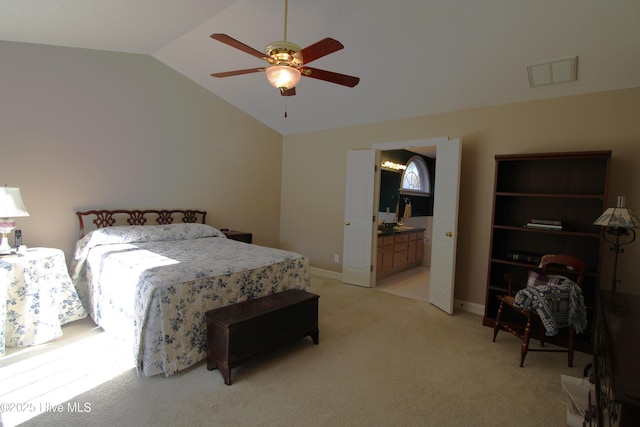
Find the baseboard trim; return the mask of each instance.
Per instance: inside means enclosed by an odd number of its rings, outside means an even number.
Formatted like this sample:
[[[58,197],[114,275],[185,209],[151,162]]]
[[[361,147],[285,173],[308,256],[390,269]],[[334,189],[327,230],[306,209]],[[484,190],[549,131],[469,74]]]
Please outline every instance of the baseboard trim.
[[[342,282],[342,273],[319,268],[310,266],[309,270],[312,275],[315,275],[332,279],[337,280]]]
[[[469,302],[455,299],[454,302],[454,309],[465,311],[470,313],[482,316],[484,315],[484,309],[485,309],[484,305]]]

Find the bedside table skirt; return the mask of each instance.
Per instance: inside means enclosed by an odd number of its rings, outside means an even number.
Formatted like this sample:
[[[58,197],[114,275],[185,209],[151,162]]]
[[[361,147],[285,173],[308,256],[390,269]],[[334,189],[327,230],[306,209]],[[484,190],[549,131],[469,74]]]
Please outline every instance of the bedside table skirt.
[[[44,343],[62,336],[61,325],[88,316],[69,277],[63,250],[47,248],[30,249],[24,256],[6,256],[0,258],[0,295],[6,296],[0,299],[0,315],[3,320],[0,324],[0,355],[5,354],[5,346],[22,347]]]

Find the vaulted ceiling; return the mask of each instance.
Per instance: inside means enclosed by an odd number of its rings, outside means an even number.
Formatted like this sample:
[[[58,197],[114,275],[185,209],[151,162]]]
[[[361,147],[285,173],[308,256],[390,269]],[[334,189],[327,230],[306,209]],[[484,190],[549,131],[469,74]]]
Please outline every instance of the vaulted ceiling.
[[[287,40],[304,47],[329,36],[340,41],[346,48],[313,62],[313,67],[361,77],[360,84],[353,89],[303,77],[293,97],[281,97],[261,73],[216,79],[210,73],[263,66],[263,61],[210,38],[211,33],[224,33],[260,51],[271,42],[284,39],[284,0],[0,0],[0,40],[149,54],[280,133],[289,134],[531,100],[640,86],[640,1],[623,0],[321,0],[289,0]],[[578,56],[577,81],[529,88],[527,65]]]

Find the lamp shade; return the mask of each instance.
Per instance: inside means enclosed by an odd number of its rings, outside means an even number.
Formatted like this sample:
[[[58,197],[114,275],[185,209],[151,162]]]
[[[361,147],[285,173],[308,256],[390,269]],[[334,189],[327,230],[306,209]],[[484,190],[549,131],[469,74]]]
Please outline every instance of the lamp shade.
[[[6,187],[0,187],[0,218],[21,217],[30,216],[26,209],[22,200],[20,190],[19,188],[4,186]]]
[[[600,226],[615,228],[624,228],[628,229],[633,228],[640,228],[640,219],[632,210],[625,207],[625,196],[618,196],[618,206],[614,208],[609,208],[592,224]]]
[[[266,70],[266,76],[272,86],[279,89],[290,89],[296,86],[301,77],[301,72],[297,68],[286,65],[271,65]]]

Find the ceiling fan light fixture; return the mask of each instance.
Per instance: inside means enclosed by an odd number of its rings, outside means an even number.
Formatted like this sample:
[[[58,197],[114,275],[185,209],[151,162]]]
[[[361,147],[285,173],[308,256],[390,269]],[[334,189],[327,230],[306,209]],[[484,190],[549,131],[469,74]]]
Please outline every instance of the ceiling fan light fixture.
[[[266,70],[266,75],[268,80],[273,87],[280,89],[285,89],[285,90],[293,88],[297,85],[301,77],[301,73],[299,69],[286,65],[271,65]]]

